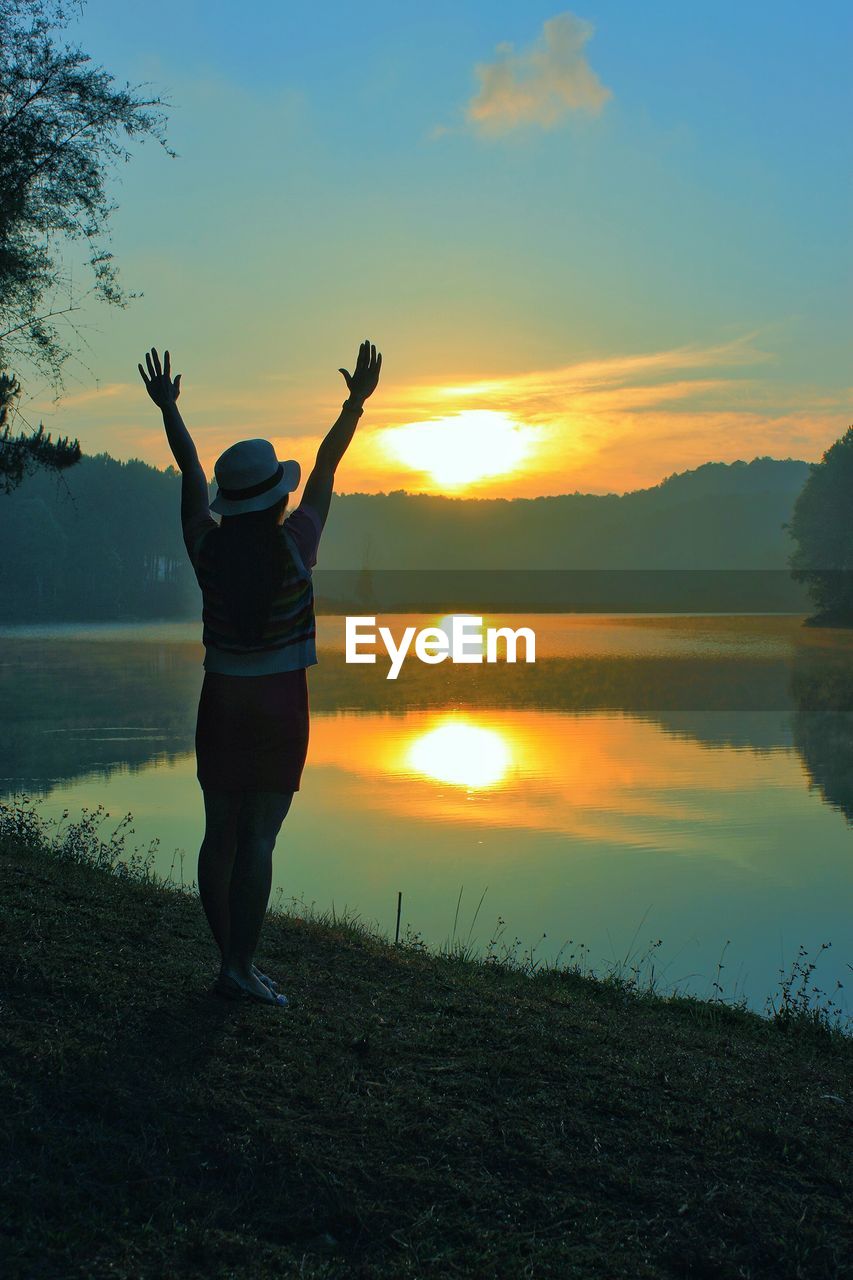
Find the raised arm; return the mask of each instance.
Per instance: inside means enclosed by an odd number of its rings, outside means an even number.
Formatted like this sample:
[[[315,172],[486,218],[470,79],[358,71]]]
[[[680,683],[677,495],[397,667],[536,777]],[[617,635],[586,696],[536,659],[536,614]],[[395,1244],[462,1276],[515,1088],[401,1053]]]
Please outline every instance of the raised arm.
[[[182,520],[208,508],[208,484],[195,445],[175,403],[180,395],[180,373],[172,380],[169,350],[165,351],[162,369],[157,350],[153,348],[145,356],[148,374],[140,363],[138,367],[149,396],[161,411],[168,441],[178,467],[182,474]]]
[[[335,472],[354,435],[365,401],[374,391],[378,383],[382,357],[366,339],[360,346],[354,373],[350,375],[344,368],[339,369],[347,384],[349,395],[342,407],[342,412],[320,445],[314,467],[307,480],[302,500],[314,509],[323,524],[327,517],[331,499]]]

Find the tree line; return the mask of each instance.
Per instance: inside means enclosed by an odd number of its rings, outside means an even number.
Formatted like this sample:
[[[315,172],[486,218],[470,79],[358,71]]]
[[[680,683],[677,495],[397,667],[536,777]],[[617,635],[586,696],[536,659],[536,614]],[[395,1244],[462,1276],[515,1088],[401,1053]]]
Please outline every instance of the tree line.
[[[711,464],[667,479],[660,486],[619,496],[578,494],[536,499],[453,499],[403,493],[338,495],[322,539],[316,577],[318,606],[327,611],[364,611],[373,590],[377,610],[393,608],[398,596],[416,607],[441,607],[441,594],[462,593],[454,608],[478,605],[491,593],[510,607],[512,595],[548,608],[574,607],[560,592],[575,592],[575,608],[595,608],[595,592],[606,591],[602,607],[642,608],[635,591],[649,589],[636,570],[659,571],[673,599],[660,595],[660,582],[651,583],[663,608],[686,608],[687,592],[698,589],[697,608],[701,611],[708,569],[739,581],[746,575],[730,572],[752,569],[763,592],[771,585],[792,593],[787,561],[791,541],[783,525],[791,518],[808,464],[759,458],[751,463]],[[5,623],[199,618],[200,594],[183,542],[180,524],[180,475],[172,466],[163,471],[138,460],[123,462],[101,454],[86,457],[62,476],[42,469],[0,500],[0,619]],[[567,586],[559,571],[581,570]],[[750,594],[743,611],[760,610]],[[623,578],[603,571],[625,570]]]
[[[183,543],[180,524],[180,475],[173,468],[163,472],[140,461],[120,462],[105,454],[84,457],[66,476],[40,470],[14,492],[0,499],[0,620],[6,623],[53,621],[197,617],[200,594]]]

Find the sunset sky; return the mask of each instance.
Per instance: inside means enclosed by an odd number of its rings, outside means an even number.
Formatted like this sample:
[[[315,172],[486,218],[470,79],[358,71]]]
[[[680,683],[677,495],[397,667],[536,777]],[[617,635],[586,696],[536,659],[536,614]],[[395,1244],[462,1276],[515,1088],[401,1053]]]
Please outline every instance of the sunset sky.
[[[151,0],[144,5],[89,0],[71,36],[121,80],[149,81],[174,104],[168,131],[176,160],[148,142],[116,179],[113,246],[126,288],[145,293],[125,311],[94,307],[80,316],[86,346],[70,367],[61,401],[31,378],[24,412],[53,431],[78,435],[85,450],[166,465],[171,459],[160,421],[135,372],[147,346],[169,347],[183,383],[182,408],[209,475],[217,454],[237,439],[264,435],[306,467],[347,392],[338,366],[352,369],[360,340],[368,336],[383,353],[383,378],[336,478],[339,492],[403,489],[485,496],[625,491],[708,461],[766,455],[815,459],[849,424],[851,9],[839,0],[810,9],[789,2],[632,4],[598,0],[574,10],[516,0],[294,4],[277,1]]]

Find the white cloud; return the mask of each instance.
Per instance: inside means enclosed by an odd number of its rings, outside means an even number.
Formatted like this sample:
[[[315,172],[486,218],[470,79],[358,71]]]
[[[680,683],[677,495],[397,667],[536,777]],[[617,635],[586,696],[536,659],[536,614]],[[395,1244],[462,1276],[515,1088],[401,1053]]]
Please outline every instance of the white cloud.
[[[475,71],[481,83],[479,92],[466,106],[466,120],[479,134],[497,136],[524,126],[535,125],[547,130],[558,126],[570,113],[581,111],[594,115],[599,114],[612,93],[599,79],[586,60],[584,48],[595,30],[592,24],[566,11],[544,22],[541,36],[527,49],[516,53],[511,43],[504,42],[495,47],[496,61],[475,65]]]

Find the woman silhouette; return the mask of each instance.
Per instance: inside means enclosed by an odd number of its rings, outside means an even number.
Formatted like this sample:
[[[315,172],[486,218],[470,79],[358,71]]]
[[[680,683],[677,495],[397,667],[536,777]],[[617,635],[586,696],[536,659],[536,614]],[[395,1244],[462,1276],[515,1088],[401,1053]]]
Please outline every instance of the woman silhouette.
[[[295,460],[279,461],[271,442],[254,438],[233,444],[214,464],[218,493],[209,505],[207,481],[194,444],[177,407],[181,374],[172,379],[168,350],[162,364],[155,348],[146,355],[147,370],[137,365],[150,397],[162,412],[167,439],[182,476],[181,520],[185,545],[202,591],[205,657],[196,731],[197,776],[203,792],[206,822],[198,863],[198,886],[204,910],[222,959],[214,991],[223,996],[282,1006],[288,1004],[274,981],[254,966],[254,957],[270,895],[273,846],[301,780],[309,734],[307,667],[316,664],[312,569],[331,500],[335,471],[352,439],[365,401],[377,387],[382,358],[367,339],[361,344],[353,375],[341,368],[349,393],[341,413],[320,446],[299,507],[284,519],[289,494],[299,486],[300,468]]]

